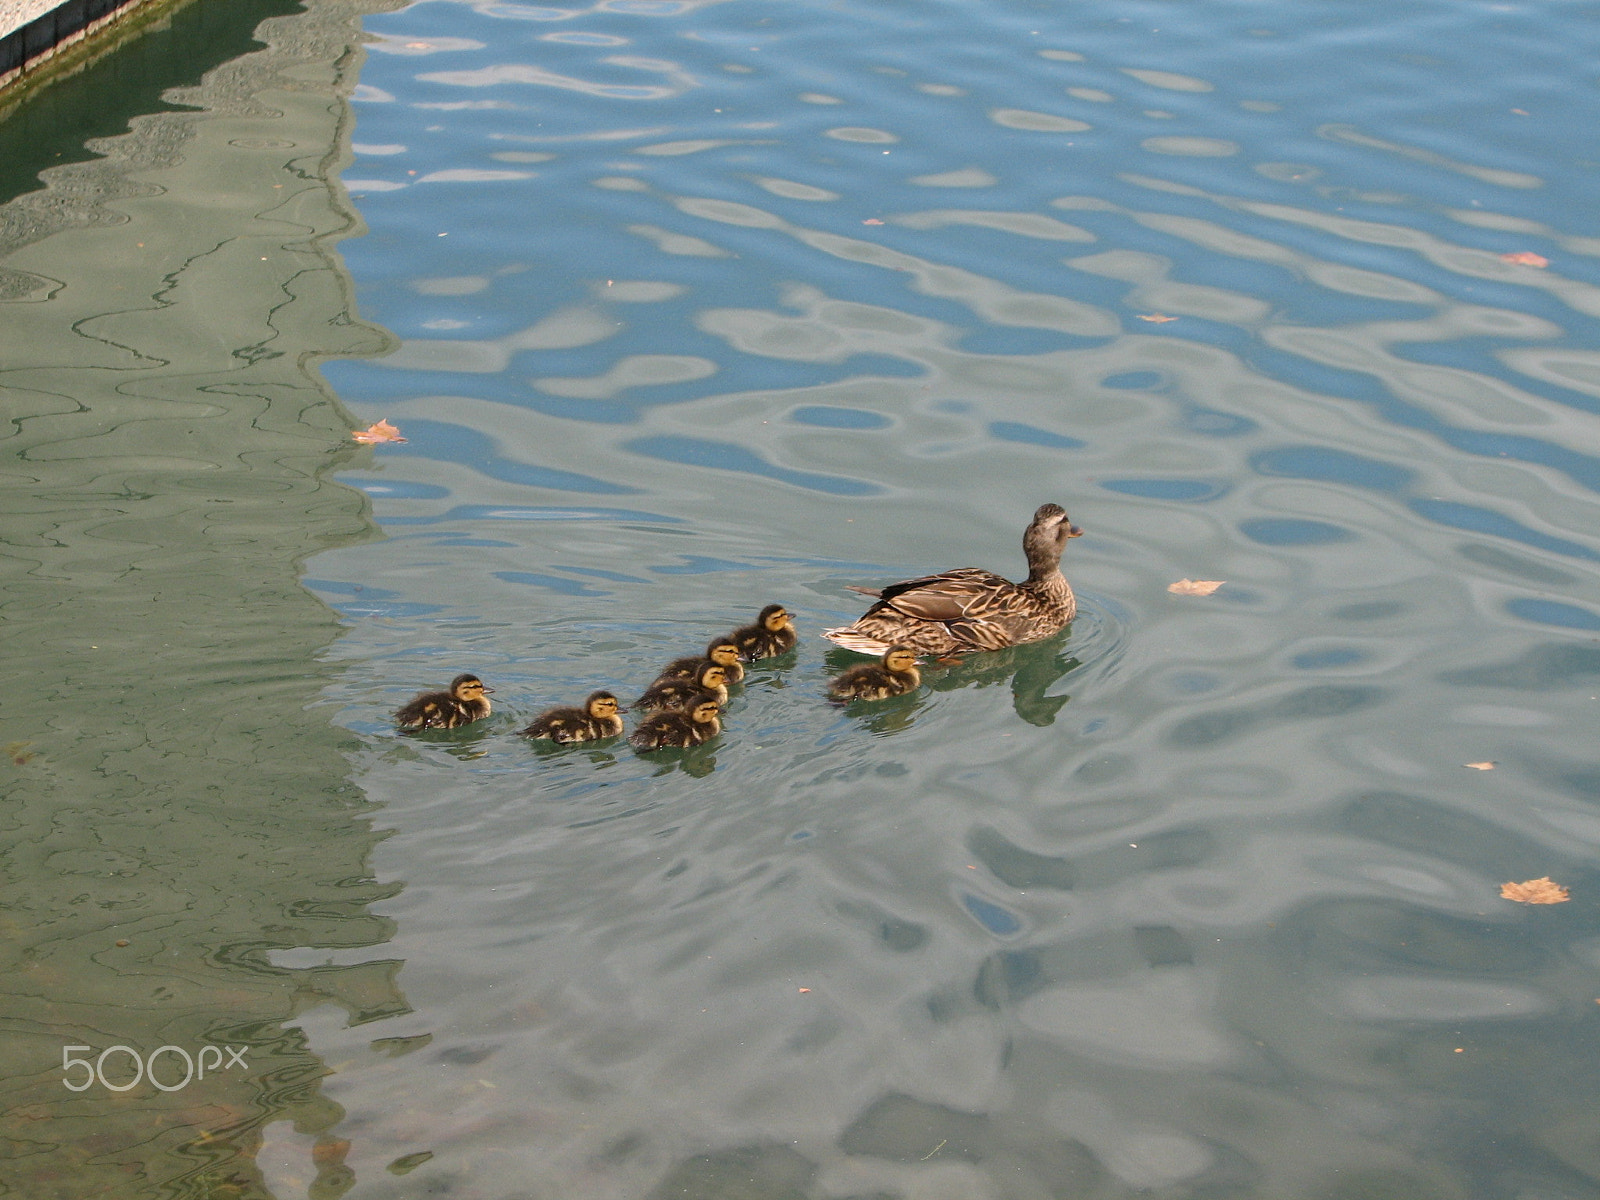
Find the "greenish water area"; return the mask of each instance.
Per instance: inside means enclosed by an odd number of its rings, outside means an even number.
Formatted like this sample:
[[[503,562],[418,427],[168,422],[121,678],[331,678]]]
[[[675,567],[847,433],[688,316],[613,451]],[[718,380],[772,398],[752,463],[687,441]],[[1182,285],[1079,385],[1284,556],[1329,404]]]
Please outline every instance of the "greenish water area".
[[[0,209],[0,414],[0,610],[5,638],[0,819],[5,961],[0,983],[0,1194],[10,1197],[270,1196],[255,1160],[265,1125],[281,1116],[318,1135],[341,1117],[319,1088],[326,1066],[290,1021],[304,1009],[331,1004],[353,1025],[405,1010],[393,961],[281,968],[269,961],[274,948],[374,946],[388,941],[393,924],[371,908],[397,886],[372,876],[373,808],[346,776],[352,738],[315,707],[331,676],[319,657],[340,633],[337,617],[297,583],[305,556],[379,536],[363,496],[327,477],[356,454],[343,413],[315,369],[323,357],[381,352],[390,339],[356,319],[335,243],[359,227],[335,180],[363,5],[332,3],[260,26],[265,47],[216,67],[154,112],[96,143],[94,160],[50,170],[44,186]],[[321,1179],[335,1188],[344,1168],[324,1153]]]
[[[0,1195],[705,1200],[1596,1200],[1600,1185],[1600,173],[1600,26],[1582,6],[1496,2],[951,4],[430,0],[406,5],[320,3],[260,22],[228,60],[153,52],[139,116],[36,107],[27,142],[63,161],[0,207],[0,401],[4,406],[4,924],[11,958],[0,991]],[[968,564],[1020,576],[1022,526],[1048,500],[1085,529],[1064,554],[1080,615],[1054,639],[925,668],[915,694],[841,709],[825,688],[854,657],[818,638],[866,606],[852,590]],[[734,686],[717,739],[683,754],[530,745],[518,728],[603,686],[629,701],[671,660],[775,602],[794,612],[801,643]],[[494,714],[459,731],[398,734],[393,710],[467,670],[493,687]],[[130,1071],[162,1046],[161,1082],[204,1047],[245,1047],[247,1063],[166,1091]],[[1501,885],[1547,877],[1570,891],[1564,903],[1519,904]],[[357,448],[348,433],[386,417],[407,441]],[[85,1090],[76,1065],[121,1045]]]

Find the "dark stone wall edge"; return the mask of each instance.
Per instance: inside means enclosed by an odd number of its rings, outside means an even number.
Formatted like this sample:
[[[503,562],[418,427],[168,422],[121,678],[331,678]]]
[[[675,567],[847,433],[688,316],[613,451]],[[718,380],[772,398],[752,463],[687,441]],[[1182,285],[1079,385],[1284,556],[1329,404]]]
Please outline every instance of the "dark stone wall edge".
[[[64,0],[60,4],[0,38],[0,91],[20,81],[59,51],[81,41],[151,0]]]

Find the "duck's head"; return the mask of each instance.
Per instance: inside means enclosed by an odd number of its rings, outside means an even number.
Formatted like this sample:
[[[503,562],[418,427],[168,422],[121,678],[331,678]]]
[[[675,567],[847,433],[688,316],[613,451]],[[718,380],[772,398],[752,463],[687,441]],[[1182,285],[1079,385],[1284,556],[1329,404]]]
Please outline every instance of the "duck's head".
[[[454,678],[450,685],[450,693],[454,699],[462,701],[478,701],[486,695],[493,694],[493,690],[487,688],[476,675],[465,673]]]
[[[904,673],[916,671],[916,653],[911,647],[901,644],[895,644],[888,648],[882,658],[882,665],[889,671],[895,673]]]
[[[792,617],[781,604],[774,604],[764,607],[760,612],[758,620],[762,627],[771,632],[792,628]]]
[[[724,638],[718,638],[707,647],[706,658],[712,662],[725,668],[739,662],[740,656],[737,645],[733,642]]]
[[[605,719],[617,716],[619,711],[619,703],[617,698],[610,692],[602,690],[593,693],[588,696],[585,703],[585,707],[589,717],[597,719]]]
[[[687,711],[692,721],[698,724],[709,724],[717,721],[721,710],[720,701],[714,696],[705,692],[698,697],[687,707]]]
[[[697,683],[702,687],[708,689],[716,689],[726,685],[727,677],[723,666],[713,661],[702,664],[701,668],[697,677]]]
[[[1024,548],[1031,561],[1034,554],[1040,552],[1059,556],[1068,540],[1082,536],[1083,530],[1071,522],[1065,510],[1057,504],[1047,503],[1038,508],[1024,536]]]

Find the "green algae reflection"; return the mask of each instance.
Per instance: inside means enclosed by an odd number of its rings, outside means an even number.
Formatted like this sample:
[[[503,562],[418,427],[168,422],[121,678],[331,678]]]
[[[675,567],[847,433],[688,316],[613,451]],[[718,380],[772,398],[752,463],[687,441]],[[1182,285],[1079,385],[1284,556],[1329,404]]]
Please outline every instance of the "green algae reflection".
[[[372,878],[370,807],[347,782],[347,738],[315,704],[328,677],[318,658],[340,633],[335,615],[297,584],[298,564],[313,551],[377,536],[362,496],[328,478],[352,454],[348,420],[315,371],[319,359],[383,352],[388,335],[357,320],[335,242],[359,230],[336,182],[358,57],[358,16],[394,4],[321,3],[261,25],[265,48],[221,65],[173,98],[200,111],[147,113],[91,148],[102,157],[47,171],[44,187],[0,206],[0,611],[11,650],[4,660],[3,850],[5,962],[0,981],[0,1151],[18,1196],[269,1196],[254,1159],[264,1125],[284,1117],[315,1136],[342,1114],[320,1091],[327,1069],[286,1021],[320,1003],[341,1005],[352,1025],[405,1011],[393,962],[370,950],[351,965],[274,966],[273,950],[378,946],[393,930],[370,906],[398,889]],[[315,1159],[312,1195],[336,1195],[353,1181],[335,1145]],[[185,1055],[209,1068],[185,1081]]]

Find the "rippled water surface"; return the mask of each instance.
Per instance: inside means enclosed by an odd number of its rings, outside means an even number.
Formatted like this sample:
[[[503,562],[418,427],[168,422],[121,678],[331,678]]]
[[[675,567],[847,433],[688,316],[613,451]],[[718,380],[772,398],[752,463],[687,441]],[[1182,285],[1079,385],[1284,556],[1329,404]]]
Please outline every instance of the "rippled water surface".
[[[320,400],[259,393],[331,430],[390,418],[408,441],[324,455],[300,509],[348,515],[339,535],[302,533],[276,555],[339,619],[309,601],[278,651],[308,782],[353,791],[278,850],[360,862],[250,884],[294,912],[335,912],[316,890],[348,885],[347,934],[239,930],[262,985],[296,989],[292,1011],[257,1014],[291,1064],[253,1103],[235,1195],[388,1197],[1107,1198],[1129,1196],[1560,1200],[1600,1197],[1600,755],[1600,232],[1597,228],[1600,26],[1582,6],[1520,3],[848,4],[603,0],[589,8],[428,0],[367,19],[360,72],[323,82],[332,114],[322,163],[352,207],[328,266],[354,296],[282,343]],[[825,702],[827,679],[854,658],[816,637],[863,609],[849,589],[967,564],[1021,576],[1021,529],[1040,502],[1061,502],[1085,531],[1063,559],[1081,611],[1066,635],[928,669],[915,696],[842,710]],[[608,686],[624,697],[772,600],[795,612],[799,649],[751,669],[710,746],[650,760],[619,744],[541,751],[515,734],[539,710]],[[469,669],[495,688],[493,717],[456,733],[396,736],[393,708]],[[181,298],[165,353],[181,373],[213,303]],[[1569,903],[1531,907],[1500,898],[1501,883],[1545,876],[1571,888]],[[239,732],[241,772],[294,756],[294,741]],[[272,329],[295,274],[237,302]],[[41,394],[67,392],[65,362],[29,377]],[[292,826],[291,786],[260,800]],[[224,592],[188,620],[229,622]],[[1173,593],[1180,579],[1223,581],[1211,595]],[[152,458],[155,492],[188,487]],[[196,698],[237,705],[221,679]]]

